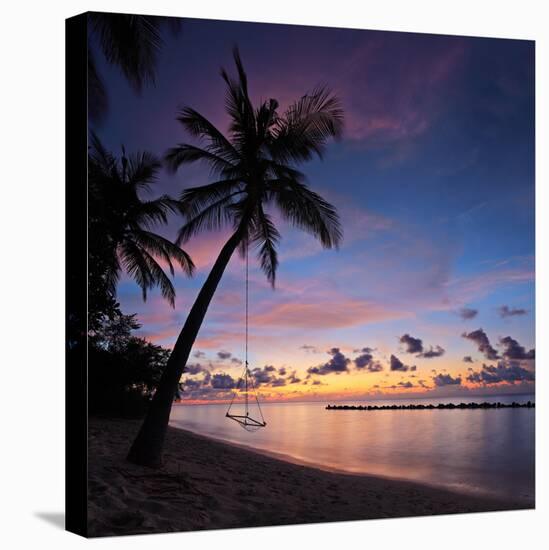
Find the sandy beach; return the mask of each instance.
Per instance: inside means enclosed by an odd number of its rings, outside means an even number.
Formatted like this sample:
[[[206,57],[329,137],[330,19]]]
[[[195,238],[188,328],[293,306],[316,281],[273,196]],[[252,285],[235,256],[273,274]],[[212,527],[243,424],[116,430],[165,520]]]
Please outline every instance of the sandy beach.
[[[141,421],[89,418],[89,536],[100,536],[305,523],[520,509],[526,507],[524,502],[504,502],[454,493],[414,483],[369,476],[332,473],[283,461],[171,427],[167,436],[164,468],[155,471],[125,462],[125,455]]]

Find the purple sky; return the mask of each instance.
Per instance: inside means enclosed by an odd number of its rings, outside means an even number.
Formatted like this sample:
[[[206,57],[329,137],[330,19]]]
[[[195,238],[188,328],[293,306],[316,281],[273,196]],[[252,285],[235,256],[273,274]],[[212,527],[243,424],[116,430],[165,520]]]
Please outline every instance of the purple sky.
[[[280,223],[282,235],[277,289],[273,292],[254,262],[251,269],[251,360],[264,397],[273,399],[356,398],[392,394],[463,395],[477,393],[534,391],[534,302],[534,42],[183,19],[179,35],[166,34],[155,85],[136,95],[116,69],[100,63],[111,103],[109,115],[97,131],[104,143],[116,153],[123,143],[128,151],[147,150],[160,155],[177,143],[191,141],[174,118],[179,106],[190,105],[225,130],[224,87],[218,71],[222,65],[232,71],[231,47],[239,45],[254,100],[276,98],[283,107],[319,84],[326,84],[341,97],[347,122],[343,139],[329,147],[325,159],[302,166],[311,186],[338,207],[346,234],[340,251],[324,251],[309,237]],[[221,284],[197,341],[187,395],[194,399],[224,398],[231,379],[238,378],[243,351],[243,264],[234,257]],[[138,313],[144,336],[171,347],[199,288],[228,233],[202,235],[185,246],[199,268],[193,281],[178,275],[175,280],[178,296],[175,311],[155,292],[144,305],[137,285],[124,277],[118,291],[123,310]],[[195,166],[182,169],[175,176],[163,173],[154,193],[178,195],[183,188],[210,182],[207,168]],[[161,232],[173,238],[181,220],[174,218]]]

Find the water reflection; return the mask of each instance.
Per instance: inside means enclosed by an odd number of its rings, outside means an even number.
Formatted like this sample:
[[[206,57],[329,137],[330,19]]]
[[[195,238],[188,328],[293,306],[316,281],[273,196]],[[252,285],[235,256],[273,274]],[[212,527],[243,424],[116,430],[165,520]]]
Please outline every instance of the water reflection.
[[[267,452],[281,454],[296,460],[324,467],[358,473],[367,473],[413,480],[463,491],[509,497],[534,498],[534,409],[381,411],[325,411],[323,403],[270,403],[263,406],[268,427],[251,434],[224,417],[226,405],[174,406],[170,421],[172,425],[235,443],[253,447]],[[482,398],[482,401],[523,402],[534,399],[532,395],[507,397]],[[434,403],[451,401],[439,399],[427,401]]]

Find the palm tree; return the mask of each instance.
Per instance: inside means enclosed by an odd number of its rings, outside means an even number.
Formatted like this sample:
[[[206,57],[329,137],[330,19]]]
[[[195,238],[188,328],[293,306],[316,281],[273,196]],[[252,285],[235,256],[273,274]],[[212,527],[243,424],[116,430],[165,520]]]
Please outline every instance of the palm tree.
[[[169,213],[175,211],[176,202],[165,195],[153,200],[141,200],[139,193],[150,190],[150,186],[155,182],[161,163],[151,154],[144,152],[127,157],[124,153],[121,159],[116,158],[104,148],[97,136],[91,133],[88,165],[89,183],[88,202],[90,287],[98,286],[100,290],[96,293],[115,296],[117,284],[122,268],[141,286],[144,301],[150,289],[159,285],[163,297],[174,307],[175,303],[175,288],[158,261],[163,261],[174,276],[174,261],[189,276],[193,274],[194,264],[187,253],[167,239],[151,231],[151,226],[160,223],[165,224]]]
[[[157,54],[163,46],[162,27],[169,25],[175,32],[178,27],[178,19],[166,17],[93,12],[88,15],[89,27],[89,37],[94,40],[108,63],[115,66],[119,69],[136,92],[140,92],[145,84],[154,84],[156,69]],[[90,118],[96,122],[100,122],[108,110],[108,96],[102,79],[97,67],[96,60],[92,46],[92,41],[88,40],[88,76],[89,110]]]
[[[273,98],[254,107],[249,97],[247,78],[237,50],[233,53],[239,78],[233,79],[223,70],[221,74],[226,84],[226,108],[231,120],[228,138],[202,115],[191,108],[181,109],[178,119],[190,134],[201,139],[202,146],[181,144],[167,152],[166,161],[174,171],[184,164],[202,161],[208,164],[216,178],[213,183],[185,190],[181,196],[180,205],[187,222],[179,230],[178,244],[205,230],[216,230],[228,224],[232,226],[232,234],[222,249],[191,310],[176,342],[146,417],[128,456],[129,461],[158,468],[161,463],[161,454],[171,407],[183,371],[208,307],[229,260],[237,248],[244,254],[251,244],[256,248],[260,266],[274,287],[277,264],[277,246],[280,234],[266,208],[273,204],[287,221],[317,238],[325,248],[337,247],[343,237],[336,209],[306,185],[304,174],[297,170],[296,165],[317,155],[321,157],[328,139],[341,135],[343,124],[343,113],[338,99],[323,86],[300,98],[281,115],[277,113],[278,103]]]

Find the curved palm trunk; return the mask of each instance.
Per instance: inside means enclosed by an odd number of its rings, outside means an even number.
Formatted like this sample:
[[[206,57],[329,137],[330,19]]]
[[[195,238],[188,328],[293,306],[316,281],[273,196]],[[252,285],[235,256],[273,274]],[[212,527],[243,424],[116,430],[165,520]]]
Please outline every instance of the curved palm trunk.
[[[209,275],[199,293],[188,315],[187,319],[174,347],[160,381],[158,387],[144,421],[127,457],[130,462],[151,467],[160,467],[162,459],[162,451],[171,408],[181,376],[208,308],[229,260],[239,244],[243,234],[243,229],[238,229],[230,238],[223,247]]]

